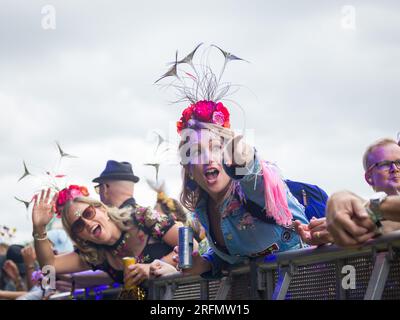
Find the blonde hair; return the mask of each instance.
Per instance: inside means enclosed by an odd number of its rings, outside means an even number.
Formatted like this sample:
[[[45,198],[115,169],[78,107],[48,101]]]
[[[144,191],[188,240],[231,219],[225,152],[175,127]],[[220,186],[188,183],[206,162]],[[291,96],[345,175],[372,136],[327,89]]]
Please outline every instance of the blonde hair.
[[[376,148],[392,144],[398,145],[398,144],[395,140],[388,138],[384,138],[378,140],[372,144],[368,146],[368,147],[364,153],[363,158],[363,167],[366,172],[369,166],[369,162],[371,161],[370,156],[370,155]]]
[[[191,179],[190,164],[186,164],[188,165],[183,165],[182,174],[183,181],[182,190],[180,197],[180,201],[185,208],[190,211],[194,212],[199,202],[204,196],[205,192],[196,182],[197,188],[193,190],[187,186]],[[209,130],[212,135],[219,138],[224,139],[231,139],[234,135],[231,129],[224,128],[216,124],[199,122],[197,123],[198,127],[190,129],[195,130],[199,130],[204,129]],[[181,140],[179,147],[179,151],[181,148],[187,141]],[[227,192],[227,193],[221,202],[223,202],[230,193],[231,192]],[[230,186],[229,190],[231,190],[233,181],[231,178],[230,182]],[[181,157],[183,156],[181,153]]]
[[[105,261],[107,249],[103,246],[95,244],[89,241],[85,241],[81,239],[75,234],[72,233],[70,223],[66,217],[69,209],[72,203],[84,203],[95,207],[104,209],[109,218],[112,220],[121,231],[126,231],[132,227],[132,220],[131,218],[132,208],[128,207],[121,209],[107,206],[100,201],[91,198],[83,197],[77,197],[66,203],[62,211],[62,223],[65,230],[71,239],[79,250],[79,254],[84,262],[94,265],[100,264]]]

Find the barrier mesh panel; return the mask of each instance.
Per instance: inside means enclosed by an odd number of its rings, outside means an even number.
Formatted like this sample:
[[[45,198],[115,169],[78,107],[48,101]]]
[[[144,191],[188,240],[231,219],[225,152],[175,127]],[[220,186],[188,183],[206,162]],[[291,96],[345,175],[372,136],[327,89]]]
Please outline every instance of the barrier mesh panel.
[[[396,261],[392,263],[388,277],[382,297],[382,300],[399,300],[400,298],[400,260],[396,260]]]
[[[367,256],[363,257],[352,258],[346,259],[345,264],[354,266],[356,270],[356,289],[349,289],[345,291],[346,299],[353,300],[360,300],[364,299],[364,298],[373,269],[373,262],[371,256]]]
[[[211,300],[215,299],[217,293],[221,283],[218,279],[218,281],[210,281],[209,284],[209,299]]]
[[[227,300],[248,300],[251,295],[250,294],[250,274],[240,274],[242,275],[237,275],[233,276],[231,284],[231,288],[229,293],[227,297]]]
[[[173,299],[174,300],[199,300],[200,298],[200,283],[188,283],[190,284],[185,284],[179,285],[175,292]]]
[[[339,298],[338,288],[341,284],[342,279],[337,277],[341,270],[337,271],[335,262],[327,262],[310,265],[298,266],[296,272],[293,276],[286,297],[289,300],[333,300]],[[342,291],[346,299],[353,300],[361,300],[364,298],[373,269],[373,260],[372,255],[343,259],[343,265],[350,265],[355,267],[356,273],[356,285],[355,289],[349,289]],[[250,289],[250,274],[242,274],[238,275],[234,275],[231,280],[231,287],[227,297],[228,300],[247,300],[251,298]],[[382,299],[400,299],[400,260],[398,259],[391,263],[390,271],[383,294]],[[174,295],[174,300],[196,300],[200,299],[200,283],[180,284]],[[219,280],[208,281],[209,299],[214,299],[218,291],[220,284]],[[275,288],[279,275],[278,270],[272,271],[273,287]]]
[[[190,283],[188,284],[183,284],[179,285],[174,294],[173,300],[200,300],[201,294],[201,288],[200,283]],[[209,281],[208,284],[209,300],[214,299],[218,290],[220,283],[219,279],[218,281]]]
[[[336,299],[336,271],[335,264],[331,263],[322,263],[320,264],[309,265],[303,266],[299,266],[296,273],[292,278],[286,297],[287,300],[332,300]]]

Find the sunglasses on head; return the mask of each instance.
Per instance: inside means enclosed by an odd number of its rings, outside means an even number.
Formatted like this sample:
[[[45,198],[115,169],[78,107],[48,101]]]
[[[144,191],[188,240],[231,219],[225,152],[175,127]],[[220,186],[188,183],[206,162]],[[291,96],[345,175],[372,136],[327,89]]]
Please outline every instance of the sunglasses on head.
[[[71,231],[73,234],[77,234],[83,231],[85,227],[86,223],[84,220],[93,220],[96,215],[96,209],[93,205],[89,205],[81,214],[79,218],[74,222],[73,223],[71,227]]]

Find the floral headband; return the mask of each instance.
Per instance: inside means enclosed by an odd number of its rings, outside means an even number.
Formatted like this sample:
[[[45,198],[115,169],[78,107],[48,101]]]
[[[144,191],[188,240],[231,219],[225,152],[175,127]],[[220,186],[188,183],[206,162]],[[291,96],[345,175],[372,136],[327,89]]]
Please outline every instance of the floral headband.
[[[77,197],[84,197],[89,196],[89,193],[86,187],[82,186],[75,185],[71,185],[67,188],[65,188],[61,190],[58,194],[58,195],[55,207],[55,213],[57,214],[57,218],[61,218],[62,209],[66,203],[67,202],[76,198]]]
[[[181,131],[189,127],[189,120],[196,120],[202,122],[210,123],[219,125],[226,128],[230,128],[230,116],[229,112],[225,106],[220,102],[216,103],[212,101],[202,100],[204,101],[199,101],[194,104],[192,104],[184,110],[180,119],[177,123],[177,130],[178,134],[181,134]]]
[[[226,51],[215,45],[211,45],[208,49],[215,48],[222,53],[224,59],[221,71],[218,75],[214,73],[210,65],[204,64],[200,59],[200,64],[194,63],[194,55],[203,43],[199,43],[189,54],[178,60],[178,52],[176,52],[175,59],[168,71],[158,79],[155,83],[157,83],[163,79],[169,77],[175,78],[168,86],[172,86],[176,91],[178,98],[174,103],[179,103],[185,101],[191,104],[184,110],[180,119],[177,123],[177,130],[179,134],[185,129],[193,126],[197,121],[207,123],[215,124],[226,128],[230,128],[230,115],[226,107],[220,101],[229,94],[232,88],[231,83],[221,81],[227,65],[230,61],[247,61],[231,53]]]

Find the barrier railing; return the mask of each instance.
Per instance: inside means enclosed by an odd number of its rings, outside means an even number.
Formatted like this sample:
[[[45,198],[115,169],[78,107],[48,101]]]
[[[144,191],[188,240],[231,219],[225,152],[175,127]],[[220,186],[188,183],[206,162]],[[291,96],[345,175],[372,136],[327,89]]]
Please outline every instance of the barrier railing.
[[[312,247],[279,253],[271,255],[265,259],[250,259],[242,265],[233,267],[226,271],[221,279],[215,280],[208,280],[198,276],[171,275],[147,281],[148,289],[148,300],[232,300],[250,300],[264,299],[273,300],[294,299],[327,300],[362,299],[369,300],[392,299],[400,299],[400,231],[396,231],[373,240],[360,248],[346,249],[340,248],[334,245],[329,245],[316,248]],[[54,295],[51,299],[95,299],[99,297],[103,299],[114,298],[118,295],[118,289],[108,289],[101,292],[87,290],[80,293],[75,293],[74,298],[67,294]]]
[[[271,299],[275,300],[290,299],[364,299],[368,300],[391,299],[400,299],[400,263],[399,259],[400,245],[400,230],[377,238],[360,248],[350,249],[344,249],[333,245],[329,245],[316,248],[312,247],[275,254],[266,259],[249,260],[243,265],[232,268],[219,280],[207,280],[196,276],[184,277],[180,275],[167,276],[149,281],[149,299],[220,299]]]

